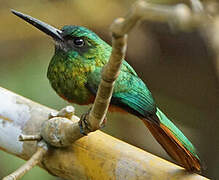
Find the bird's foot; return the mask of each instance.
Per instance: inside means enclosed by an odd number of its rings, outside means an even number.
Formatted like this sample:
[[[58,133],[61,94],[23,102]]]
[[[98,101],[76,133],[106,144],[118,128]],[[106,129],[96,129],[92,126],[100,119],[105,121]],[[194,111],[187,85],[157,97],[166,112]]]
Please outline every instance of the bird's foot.
[[[49,119],[51,119],[55,117],[63,117],[68,119],[71,120],[73,115],[74,115],[75,111],[75,108],[72,106],[67,106],[63,108],[58,112],[51,112],[49,115]]]
[[[78,123],[79,125],[81,134],[86,135],[90,132],[91,132],[90,125],[88,121],[87,122],[89,114],[91,110],[91,107],[87,112],[81,115],[80,120]]]
[[[78,121],[79,125],[81,134],[86,135],[90,132],[94,131],[93,129],[92,131],[91,123],[90,125],[88,118],[89,120],[89,115],[92,108],[90,108],[86,113],[82,114],[82,115],[79,122]],[[106,116],[99,125],[99,128],[98,129],[105,127],[107,120]]]

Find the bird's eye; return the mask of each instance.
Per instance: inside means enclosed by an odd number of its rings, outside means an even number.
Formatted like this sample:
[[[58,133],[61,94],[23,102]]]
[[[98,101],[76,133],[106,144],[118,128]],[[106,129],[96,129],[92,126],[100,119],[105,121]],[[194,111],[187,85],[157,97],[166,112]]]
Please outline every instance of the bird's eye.
[[[79,47],[81,47],[85,45],[85,41],[81,38],[74,38],[73,42],[74,44],[74,46]]]

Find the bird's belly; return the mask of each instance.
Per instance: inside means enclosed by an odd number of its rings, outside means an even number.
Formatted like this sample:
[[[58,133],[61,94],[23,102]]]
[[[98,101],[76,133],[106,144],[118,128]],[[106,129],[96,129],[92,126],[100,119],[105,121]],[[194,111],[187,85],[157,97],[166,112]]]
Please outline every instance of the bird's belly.
[[[58,93],[60,97],[61,97],[65,100],[71,103],[73,103],[81,105],[87,105],[93,103],[95,98],[93,94],[90,93],[87,89],[75,88],[74,89],[66,90],[64,90],[60,93]]]
[[[86,88],[84,84],[80,82],[80,83],[73,78],[71,79],[66,79],[64,80],[60,78],[61,79],[57,79],[54,81],[50,81],[53,88],[57,93],[57,94],[65,100],[71,103],[79,104],[82,105],[86,105],[94,102],[94,95]]]

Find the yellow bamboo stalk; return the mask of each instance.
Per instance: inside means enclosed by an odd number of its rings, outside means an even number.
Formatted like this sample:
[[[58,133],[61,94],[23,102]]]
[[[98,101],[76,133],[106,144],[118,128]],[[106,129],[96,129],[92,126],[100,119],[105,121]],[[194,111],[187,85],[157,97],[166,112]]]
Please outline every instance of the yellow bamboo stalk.
[[[176,165],[135,147],[110,136],[100,131],[96,131],[78,140],[69,147],[67,148],[56,148],[50,147],[40,166],[45,169],[50,173],[63,178],[83,180],[83,179],[104,180],[117,179],[115,180],[156,179],[167,179],[176,180],[180,179],[185,180],[202,180],[207,179],[197,174],[191,174],[187,172],[182,168]],[[36,143],[32,142],[22,142],[18,141],[18,136],[21,134],[38,134],[42,122],[48,119],[48,112],[56,111],[39,104],[38,104],[0,87],[0,149],[16,155],[24,159],[29,159],[36,150]],[[75,116],[74,121],[78,121],[80,119]]]

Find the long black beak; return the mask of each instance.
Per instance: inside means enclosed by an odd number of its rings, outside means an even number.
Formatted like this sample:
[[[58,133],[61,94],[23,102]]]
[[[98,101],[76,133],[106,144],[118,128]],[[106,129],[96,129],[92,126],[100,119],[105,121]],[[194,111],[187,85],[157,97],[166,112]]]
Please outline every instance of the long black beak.
[[[14,10],[11,10],[12,13],[29,23],[34,26],[38,29],[42,31],[48,35],[52,37],[56,40],[59,39],[59,40],[63,40],[62,36],[61,35],[62,31],[51,26],[50,25],[39,20],[27,15]]]

